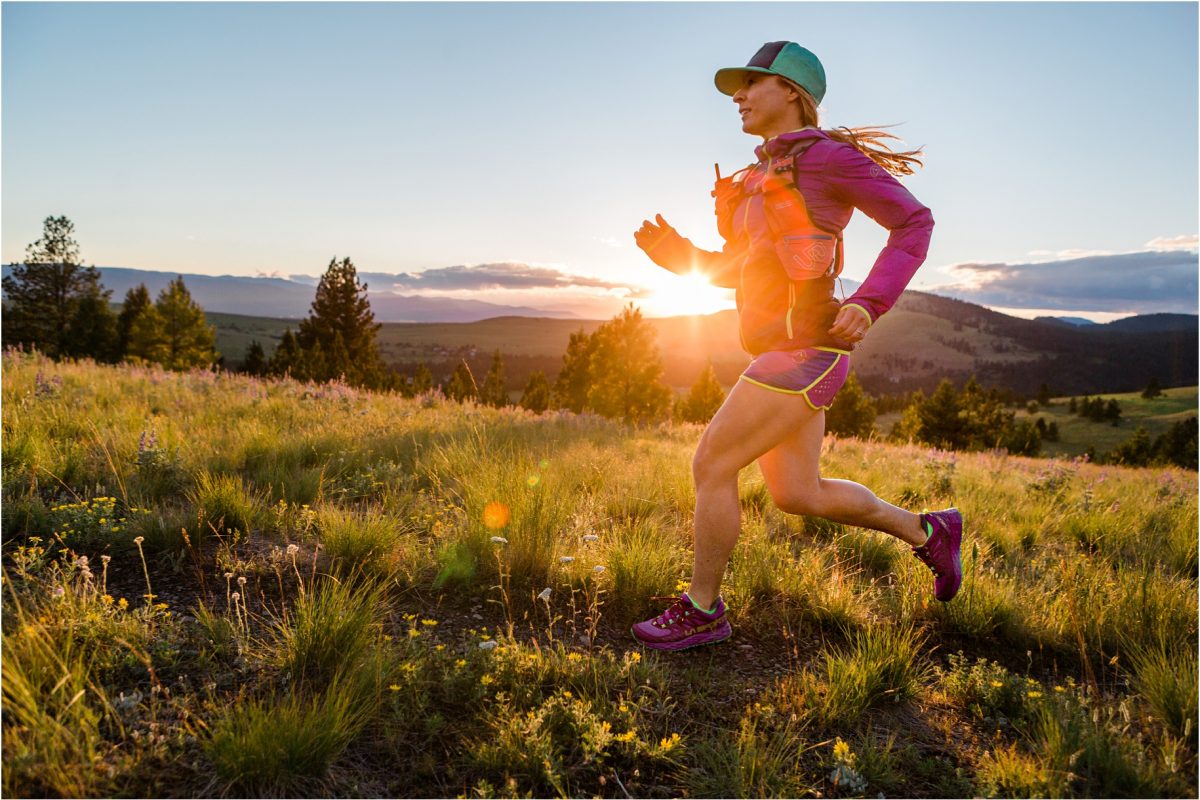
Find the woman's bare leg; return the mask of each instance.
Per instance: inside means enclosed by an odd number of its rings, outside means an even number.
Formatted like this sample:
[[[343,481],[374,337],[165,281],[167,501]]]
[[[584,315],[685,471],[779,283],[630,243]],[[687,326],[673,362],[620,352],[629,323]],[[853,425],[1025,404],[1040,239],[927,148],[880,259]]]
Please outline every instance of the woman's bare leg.
[[[768,488],[777,506],[784,512],[825,518],[835,522],[886,532],[913,546],[923,545],[927,538],[917,515],[886,502],[862,485],[848,480],[826,479],[820,476],[819,459],[824,433],[824,412],[813,412],[812,416],[790,433],[782,442],[759,458],[758,462]]]
[[[823,415],[813,411],[802,397],[780,393],[740,380],[733,388],[704,433],[693,460],[693,472],[696,486],[694,568],[688,595],[700,606],[708,608],[715,602],[729,557],[740,535],[740,511],[738,491],[738,474],[740,470],[793,436],[798,429],[806,429],[815,423],[819,432],[823,425]]]

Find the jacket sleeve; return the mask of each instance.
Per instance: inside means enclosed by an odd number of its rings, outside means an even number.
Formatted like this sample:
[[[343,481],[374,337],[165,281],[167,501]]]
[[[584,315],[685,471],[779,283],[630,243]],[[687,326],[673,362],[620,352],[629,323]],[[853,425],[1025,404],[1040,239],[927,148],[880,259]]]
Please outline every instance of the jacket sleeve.
[[[696,247],[698,269],[712,285],[723,288],[738,288],[740,280],[743,246],[733,246],[727,241],[720,252],[707,251]]]
[[[723,288],[737,288],[740,280],[740,271],[743,249],[741,245],[735,246],[726,242],[721,251],[710,251],[699,248],[692,244],[690,240],[681,237],[676,240],[677,244],[671,247],[670,252],[659,255],[658,262],[670,271],[683,276],[695,270],[703,275],[706,279],[715,286]]]
[[[923,205],[892,175],[855,147],[847,145],[839,148],[829,157],[824,169],[834,194],[848,204],[862,211],[890,232],[889,238],[862,285],[842,306],[855,306],[866,315],[872,324],[894,305],[926,257],[934,223],[931,211]]]

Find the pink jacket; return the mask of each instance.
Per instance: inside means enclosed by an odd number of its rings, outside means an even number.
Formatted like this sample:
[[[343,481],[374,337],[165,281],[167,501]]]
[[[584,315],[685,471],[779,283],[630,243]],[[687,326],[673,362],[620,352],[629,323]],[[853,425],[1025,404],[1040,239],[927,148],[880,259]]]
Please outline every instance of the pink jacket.
[[[934,221],[931,213],[893,176],[853,146],[833,140],[823,130],[808,128],[779,135],[754,149],[760,163],[754,168],[765,169],[771,160],[787,156],[802,140],[818,138],[798,159],[795,168],[796,185],[803,196],[813,223],[831,233],[840,234],[858,208],[891,232],[888,240],[860,288],[841,305],[857,307],[873,322],[892,307],[926,257]],[[771,349],[820,345],[852,350],[852,343],[832,339],[827,333],[839,306],[832,298],[833,279],[803,282],[812,285],[804,301],[809,323],[787,340],[769,323],[786,310],[788,281],[779,262],[764,215],[750,197],[744,200],[734,217],[734,232],[720,253],[695,249],[695,262],[715,285],[737,289],[743,344],[751,354]]]

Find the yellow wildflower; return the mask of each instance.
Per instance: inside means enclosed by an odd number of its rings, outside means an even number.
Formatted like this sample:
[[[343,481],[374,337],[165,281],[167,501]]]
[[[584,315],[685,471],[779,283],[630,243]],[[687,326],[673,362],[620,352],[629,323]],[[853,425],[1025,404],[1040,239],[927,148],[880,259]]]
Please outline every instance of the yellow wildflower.
[[[483,674],[480,679],[481,684],[485,686],[489,686],[495,682],[495,679],[489,674]]]
[[[677,745],[678,745],[681,739],[680,734],[676,732],[671,734],[670,738],[664,738],[660,741],[659,746],[660,750],[667,753]]]
[[[1027,697],[1033,699],[1038,698],[1042,696],[1042,692],[1038,691],[1031,691],[1027,693]]]
[[[401,687],[397,684],[394,684],[394,683],[389,685],[388,689],[394,692],[399,691],[400,691]]]
[[[422,619],[420,624],[431,627],[438,625],[438,621],[433,619]]]

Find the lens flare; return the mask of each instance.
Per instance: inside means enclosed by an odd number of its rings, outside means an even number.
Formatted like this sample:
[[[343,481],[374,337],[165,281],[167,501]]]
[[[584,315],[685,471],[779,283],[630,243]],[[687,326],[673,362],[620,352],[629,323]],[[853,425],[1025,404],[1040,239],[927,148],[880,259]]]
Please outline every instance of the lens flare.
[[[530,474],[527,479],[527,485],[530,487],[534,487],[538,484],[540,480],[540,476],[536,474]]]
[[[486,505],[483,512],[483,521],[486,527],[493,530],[503,528],[509,522],[510,516],[510,509],[505,504],[498,502],[491,502]]]

